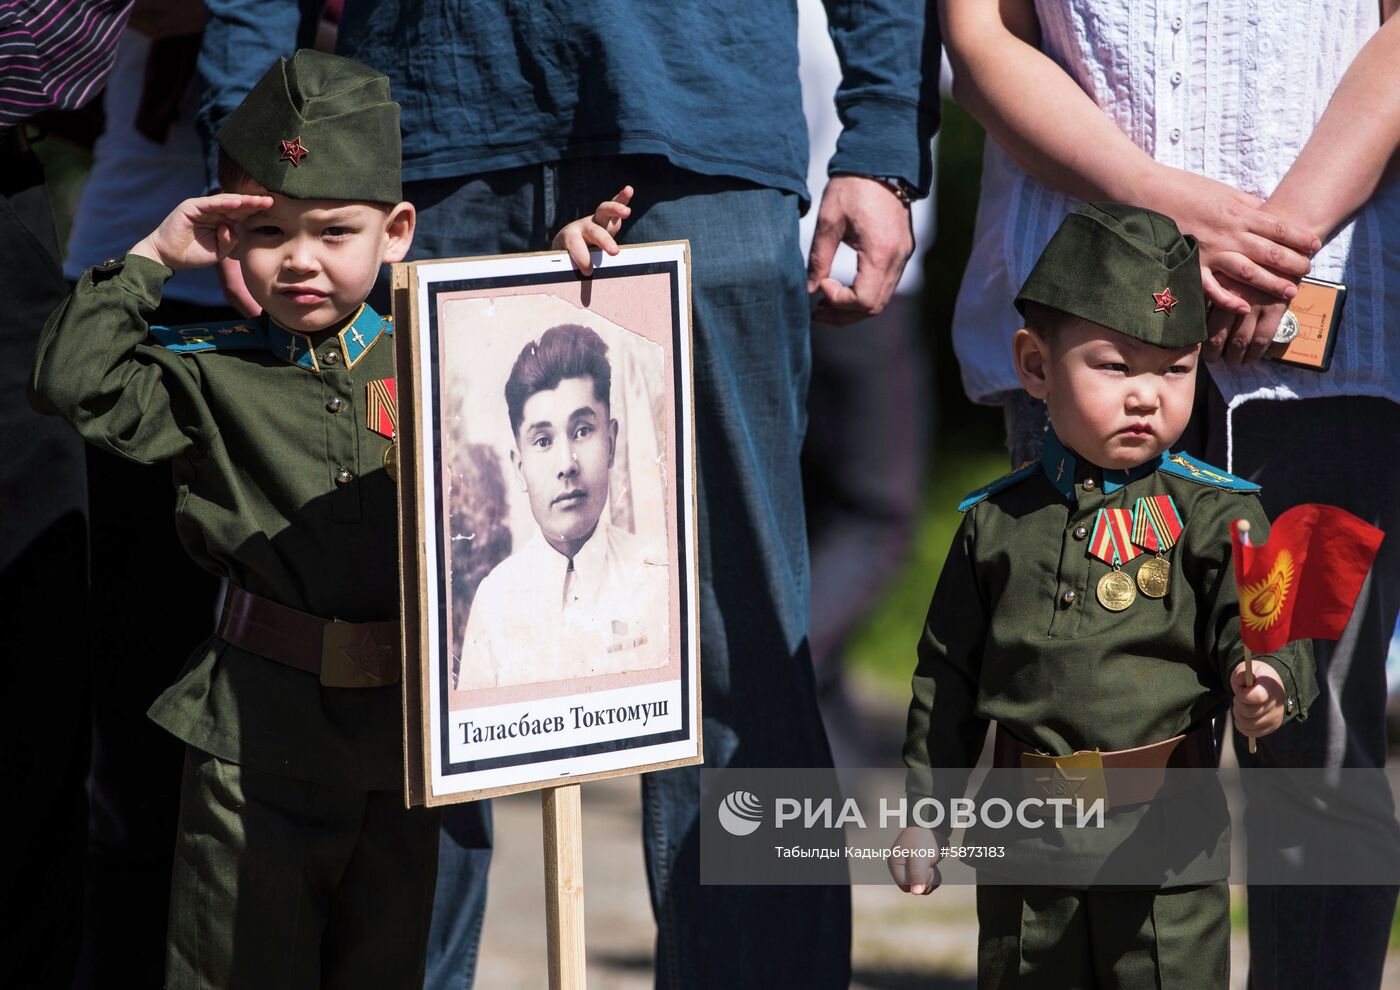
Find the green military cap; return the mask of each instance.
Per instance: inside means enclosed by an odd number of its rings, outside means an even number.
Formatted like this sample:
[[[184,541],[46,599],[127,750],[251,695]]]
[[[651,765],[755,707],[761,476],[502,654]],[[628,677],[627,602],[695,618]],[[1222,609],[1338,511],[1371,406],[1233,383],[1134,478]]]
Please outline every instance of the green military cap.
[[[1067,216],[1048,244],[1016,297],[1015,304],[1024,316],[1027,302],[1039,303],[1107,327],[1147,343],[1168,348],[1186,347],[1206,340],[1205,305],[1196,239],[1181,233],[1171,218],[1142,208],[1110,203],[1089,203]]]
[[[277,59],[216,135],[222,151],[269,191],[295,198],[355,200],[395,204],[402,200],[399,106],[391,100],[388,77],[356,61],[312,50],[298,50],[291,59]]]

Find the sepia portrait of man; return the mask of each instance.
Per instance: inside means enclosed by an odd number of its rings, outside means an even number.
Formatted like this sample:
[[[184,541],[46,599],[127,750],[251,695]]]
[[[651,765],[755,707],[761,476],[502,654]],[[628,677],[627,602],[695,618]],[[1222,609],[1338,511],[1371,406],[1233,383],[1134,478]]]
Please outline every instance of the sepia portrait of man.
[[[568,323],[553,326],[521,349],[503,388],[514,445],[510,452],[510,479],[527,499],[536,527],[514,552],[491,570],[477,588],[466,624],[458,682],[462,690],[501,687],[650,669],[666,664],[670,644],[668,594],[670,586],[666,549],[608,522],[606,511],[620,425],[611,413],[612,369],[605,341],[590,327]]]

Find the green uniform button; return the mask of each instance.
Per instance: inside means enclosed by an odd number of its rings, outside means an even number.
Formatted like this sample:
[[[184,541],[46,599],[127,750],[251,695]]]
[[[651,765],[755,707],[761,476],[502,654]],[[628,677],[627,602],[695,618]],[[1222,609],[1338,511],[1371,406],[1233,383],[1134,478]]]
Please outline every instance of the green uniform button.
[[[1082,486],[1085,491],[1092,491],[1095,487],[1095,483],[1093,477],[1088,477],[1083,481]]]
[[[339,351],[332,349],[326,351],[321,358],[321,362],[328,366],[333,366],[339,363],[340,359]]]
[[[1078,541],[1082,541],[1086,539],[1088,534],[1087,528],[1081,525],[1075,528],[1073,535],[1074,539]]]
[[[1062,594],[1061,599],[1062,603],[1066,606],[1071,606],[1076,601],[1077,597],[1075,590],[1067,590]]]
[[[339,413],[344,405],[344,401],[339,397],[334,397],[326,403],[326,409],[331,413]]]
[[[335,480],[338,485],[345,486],[351,483],[355,477],[348,469],[342,468],[335,474]]]

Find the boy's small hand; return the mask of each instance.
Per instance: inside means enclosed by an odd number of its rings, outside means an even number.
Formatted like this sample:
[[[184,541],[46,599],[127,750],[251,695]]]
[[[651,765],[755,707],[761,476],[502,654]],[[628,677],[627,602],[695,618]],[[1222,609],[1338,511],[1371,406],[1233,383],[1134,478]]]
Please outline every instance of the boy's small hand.
[[[1253,663],[1254,683],[1252,687],[1245,687],[1245,665],[1242,660],[1234,669],[1231,675],[1231,684],[1234,694],[1233,715],[1236,728],[1246,737],[1257,737],[1266,735],[1276,730],[1282,724],[1286,699],[1286,690],[1277,672],[1267,664],[1257,662]]]
[[[227,256],[236,243],[231,225],[253,214],[273,207],[273,197],[262,195],[223,194],[185,200],[165,219],[157,229],[132,248],[130,253],[149,258],[175,271],[208,266]]]
[[[920,895],[926,895],[936,889],[942,881],[936,865],[941,858],[942,844],[932,830],[921,827],[907,827],[900,832],[892,846],[892,854],[887,861],[889,871],[896,884],[905,892]],[[915,855],[924,851],[931,851],[933,855]]]
[[[591,275],[593,270],[589,247],[595,247],[615,256],[619,250],[614,237],[620,229],[623,221],[631,212],[628,204],[634,193],[633,188],[628,184],[611,200],[601,203],[593,215],[573,221],[558,232],[552,243],[553,248],[567,250],[579,271],[585,275]]]

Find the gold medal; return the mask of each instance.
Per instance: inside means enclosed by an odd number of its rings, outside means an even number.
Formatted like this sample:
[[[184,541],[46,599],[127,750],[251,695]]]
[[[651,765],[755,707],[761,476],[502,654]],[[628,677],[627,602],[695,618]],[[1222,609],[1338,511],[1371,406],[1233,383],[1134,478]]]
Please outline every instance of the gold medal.
[[[1171,567],[1169,561],[1163,557],[1159,556],[1144,562],[1138,571],[1136,579],[1137,586],[1145,596],[1155,599],[1165,598],[1169,587]]]
[[[398,477],[398,446],[396,442],[390,445],[386,450],[383,456],[383,465],[387,474],[391,481],[397,481]]]
[[[1137,593],[1133,580],[1121,570],[1116,569],[1104,575],[1097,584],[1097,597],[1102,606],[1111,611],[1118,612],[1129,607],[1135,600]]]

